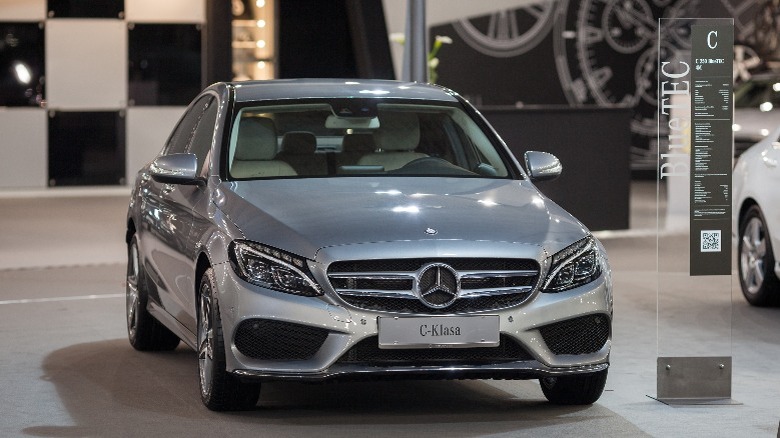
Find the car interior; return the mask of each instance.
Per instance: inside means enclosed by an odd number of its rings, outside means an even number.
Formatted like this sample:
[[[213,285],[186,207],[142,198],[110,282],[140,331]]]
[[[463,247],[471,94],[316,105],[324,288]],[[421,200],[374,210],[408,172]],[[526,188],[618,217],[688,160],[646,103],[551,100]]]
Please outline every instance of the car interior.
[[[347,175],[438,175],[488,177],[507,177],[508,172],[502,159],[483,132],[461,111],[453,108],[392,105],[379,111],[375,118],[336,116],[329,105],[313,104],[265,108],[248,108],[241,110],[231,137],[229,156],[229,175],[235,179],[278,178],[283,177],[321,177]]]

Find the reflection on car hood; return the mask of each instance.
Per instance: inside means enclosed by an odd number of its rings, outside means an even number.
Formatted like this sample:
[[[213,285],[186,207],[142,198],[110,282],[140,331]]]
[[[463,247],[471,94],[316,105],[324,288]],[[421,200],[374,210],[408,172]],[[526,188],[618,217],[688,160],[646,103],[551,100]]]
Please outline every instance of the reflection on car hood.
[[[439,178],[427,177],[404,178],[386,177],[381,178],[354,177],[239,181],[224,183],[218,188],[217,205],[247,238],[313,259],[319,248],[348,244],[430,240],[453,240],[521,243],[539,245],[552,254],[587,234],[583,225],[551,201],[541,196],[529,182],[512,180]]]
[[[739,130],[734,132],[735,139],[747,141],[757,142],[762,139],[777,126],[778,118],[778,111],[763,112],[758,109],[750,108],[735,108],[734,113],[734,123],[739,126]]]

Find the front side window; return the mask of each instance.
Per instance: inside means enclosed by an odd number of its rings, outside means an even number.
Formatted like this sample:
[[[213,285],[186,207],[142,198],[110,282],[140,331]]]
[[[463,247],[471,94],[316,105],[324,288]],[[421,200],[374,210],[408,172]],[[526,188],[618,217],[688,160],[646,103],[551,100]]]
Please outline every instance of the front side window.
[[[190,107],[188,112],[184,114],[166,143],[163,152],[164,155],[186,152],[191,141],[194,131],[213,98],[212,96],[202,96]]]
[[[211,98],[207,103],[204,111],[193,134],[189,147],[188,152],[196,155],[199,168],[201,169],[201,174],[207,170],[206,165],[214,135],[216,121],[218,116],[219,105],[216,98]]]
[[[347,108],[336,103],[325,102],[242,108],[237,114],[231,132],[228,154],[228,172],[235,179],[385,175],[509,178],[510,174],[507,162],[488,136],[462,109],[450,106],[413,103],[379,103],[369,108]]]

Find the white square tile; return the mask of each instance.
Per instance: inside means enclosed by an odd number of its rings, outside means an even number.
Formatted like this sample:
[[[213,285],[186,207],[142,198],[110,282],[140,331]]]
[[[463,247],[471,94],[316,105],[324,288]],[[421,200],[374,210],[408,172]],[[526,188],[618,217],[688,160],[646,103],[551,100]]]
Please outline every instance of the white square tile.
[[[119,109],[125,107],[127,100],[127,28],[125,22],[112,19],[58,19],[47,21],[45,34],[46,40],[46,90],[47,108],[52,109]]]
[[[173,128],[183,114],[186,107],[182,106],[178,107],[133,107],[127,109],[126,118],[126,183],[131,186],[134,182],[136,173],[139,169],[156,157],[162,149]]]
[[[205,23],[205,0],[125,0],[125,18],[128,22],[147,23]]]
[[[0,0],[0,21],[42,21],[46,19],[47,15],[47,0]]]
[[[47,111],[37,108],[2,108],[0,112],[0,132],[2,136],[0,140],[0,188],[45,188],[47,184],[48,165],[47,164],[48,146]]]

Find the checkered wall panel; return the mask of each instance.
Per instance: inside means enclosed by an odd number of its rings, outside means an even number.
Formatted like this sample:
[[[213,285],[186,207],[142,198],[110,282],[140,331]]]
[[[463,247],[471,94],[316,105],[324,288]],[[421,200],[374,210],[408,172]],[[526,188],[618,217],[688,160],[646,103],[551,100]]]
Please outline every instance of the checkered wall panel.
[[[199,44],[193,49],[192,41],[199,41],[205,18],[206,0],[100,0],[91,11],[64,0],[0,0],[0,94],[4,97],[0,112],[0,189],[33,188],[62,185],[129,184],[138,169],[158,152],[201,81],[200,60],[203,53]],[[14,36],[23,34],[18,25],[24,25],[28,36],[36,27],[44,35],[31,47]],[[132,87],[133,93],[147,93],[137,103],[128,95]],[[131,62],[129,46],[135,44],[140,50]],[[115,17],[84,17],[93,13],[104,14],[118,12]],[[145,58],[145,47],[153,47],[154,53]],[[172,35],[149,41],[150,35]],[[131,33],[136,26],[142,27],[146,32]],[[36,77],[36,68],[44,72]],[[60,178],[51,178],[55,170]],[[157,25],[163,31],[154,33]],[[160,59],[168,62],[160,67]]]

